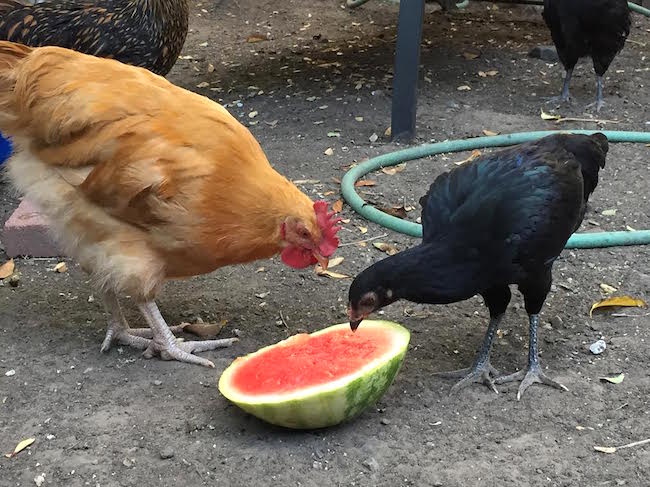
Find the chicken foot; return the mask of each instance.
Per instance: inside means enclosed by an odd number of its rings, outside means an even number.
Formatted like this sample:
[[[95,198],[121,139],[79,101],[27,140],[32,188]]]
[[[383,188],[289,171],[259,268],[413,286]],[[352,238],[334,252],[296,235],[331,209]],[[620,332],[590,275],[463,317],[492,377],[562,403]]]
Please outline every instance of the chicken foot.
[[[150,340],[153,336],[153,332],[151,328],[130,328],[130,327],[123,313],[117,297],[114,293],[110,292],[103,293],[103,301],[106,309],[110,315],[109,320],[108,328],[100,349],[102,353],[108,352],[113,344],[117,343],[139,349],[144,350],[149,346]],[[190,324],[186,323],[180,325],[169,327],[173,333],[183,332],[181,331]]]
[[[570,90],[569,90],[571,78],[572,78],[573,68],[565,70],[566,72],[562,91],[560,95],[553,97],[548,100],[549,103],[570,103],[571,101]]]
[[[526,389],[535,383],[546,385],[562,390],[569,391],[564,385],[550,378],[543,373],[540,366],[538,354],[538,347],[537,330],[539,319],[539,314],[531,314],[529,317],[529,353],[528,366],[527,370],[522,370],[506,376],[498,377],[495,381],[496,384],[502,384],[515,381],[521,381],[517,395],[517,400],[520,400]]]
[[[178,342],[160,312],[154,300],[143,303],[139,303],[139,308],[145,319],[149,325],[153,333],[153,339],[149,341],[148,345],[143,353],[146,358],[151,358],[156,355],[160,355],[163,360],[175,360],[215,368],[214,364],[209,360],[193,355],[195,353],[227,347],[238,341],[238,338],[233,338],[213,340]]]
[[[446,372],[442,372],[434,374],[446,378],[463,378],[453,386],[449,394],[452,395],[464,388],[474,383],[482,383],[498,394],[498,391],[495,386],[494,380],[499,374],[497,370],[490,364],[489,357],[494,336],[503,317],[503,313],[490,320],[483,342],[473,366],[469,368]]]
[[[597,96],[595,101],[587,105],[585,109],[590,109],[595,107],[597,114],[602,108],[605,104],[603,97],[603,81],[602,76],[597,76]]]

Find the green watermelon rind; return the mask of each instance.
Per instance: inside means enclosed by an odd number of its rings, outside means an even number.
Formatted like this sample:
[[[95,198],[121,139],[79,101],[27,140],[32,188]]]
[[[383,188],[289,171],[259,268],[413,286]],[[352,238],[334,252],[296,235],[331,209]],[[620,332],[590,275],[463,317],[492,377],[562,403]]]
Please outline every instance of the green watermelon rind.
[[[314,429],[332,426],[354,418],[373,404],[387,391],[401,367],[409,344],[410,334],[408,330],[397,323],[381,320],[363,320],[362,327],[374,326],[382,328],[393,333],[393,348],[382,356],[370,362],[357,372],[329,383],[283,394],[271,394],[256,396],[242,394],[229,384],[230,378],[239,365],[248,358],[271,348],[287,343],[292,337],[235,360],[223,373],[219,380],[219,389],[222,395],[248,413],[272,424],[294,429]],[[325,328],[311,334],[313,336],[344,327],[349,328],[349,323],[343,323]]]

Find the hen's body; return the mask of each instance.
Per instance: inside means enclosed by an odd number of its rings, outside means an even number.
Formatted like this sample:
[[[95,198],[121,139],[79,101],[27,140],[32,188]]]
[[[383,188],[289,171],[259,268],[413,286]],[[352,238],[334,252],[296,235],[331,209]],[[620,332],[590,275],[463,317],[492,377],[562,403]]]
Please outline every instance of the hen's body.
[[[158,74],[166,75],[174,65],[184,44],[188,29],[189,8],[186,0],[56,0],[41,2],[34,5],[27,5],[17,0],[0,0],[0,40],[7,40],[31,46],[58,46],[101,57],[113,58],[125,63],[146,68]]]
[[[544,0],[543,17],[549,29],[560,59],[566,71],[564,86],[560,98],[564,101],[569,101],[569,86],[572,73],[577,61],[583,57],[591,57],[597,77],[597,94],[596,107],[599,111],[603,104],[602,85],[602,78],[615,57],[622,49],[629,34],[631,22],[629,9],[626,0]]]
[[[180,352],[152,300],[166,280],[211,272],[222,266],[269,257],[288,248],[302,256],[287,234],[294,226],[305,239],[297,239],[320,257],[330,255],[338,244],[327,216],[319,215],[315,204],[270,165],[255,138],[219,104],[176,86],[146,70],[56,47],[32,48],[0,41],[0,130],[12,137],[16,152],[6,165],[13,184],[49,216],[56,238],[91,276],[95,286],[104,294],[113,319],[104,349],[116,336],[125,343],[188,361],[211,365],[209,361]],[[121,293],[134,297],[154,332],[154,344],[133,339],[116,300]],[[330,240],[322,247],[311,247],[310,241]],[[200,349],[183,343],[183,351],[206,349],[204,342]],[[294,267],[307,266],[310,260],[301,260]]]
[[[608,141],[601,133],[590,137],[574,135],[555,135],[482,157],[438,177],[422,200],[423,241],[420,245],[378,262],[358,275],[350,290],[352,324],[365,316],[363,301],[368,292],[375,292],[380,306],[401,298],[420,303],[443,304],[463,300],[478,294],[483,296],[490,311],[491,320],[483,348],[469,376],[459,386],[475,381],[483,381],[492,386],[491,367],[488,360],[492,338],[510,300],[509,284],[516,284],[524,296],[526,309],[530,316],[531,337],[528,381],[540,381],[560,386],[544,376],[538,366],[536,332],[538,316],[551,284],[551,269],[569,237],[581,224],[587,199],[597,184],[599,168],[604,167]],[[521,392],[530,384],[523,381]]]

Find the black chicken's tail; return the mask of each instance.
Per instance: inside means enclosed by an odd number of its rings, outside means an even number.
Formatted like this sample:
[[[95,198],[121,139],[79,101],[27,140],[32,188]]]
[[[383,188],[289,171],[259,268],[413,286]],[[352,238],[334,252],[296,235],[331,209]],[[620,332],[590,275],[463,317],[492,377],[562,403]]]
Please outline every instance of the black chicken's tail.
[[[581,165],[581,171],[583,179],[583,197],[585,204],[597,186],[599,178],[599,170],[605,167],[606,157],[608,151],[609,145],[607,137],[601,133],[596,133],[589,136],[581,135],[566,135],[564,145],[566,150],[574,155],[576,159]]]

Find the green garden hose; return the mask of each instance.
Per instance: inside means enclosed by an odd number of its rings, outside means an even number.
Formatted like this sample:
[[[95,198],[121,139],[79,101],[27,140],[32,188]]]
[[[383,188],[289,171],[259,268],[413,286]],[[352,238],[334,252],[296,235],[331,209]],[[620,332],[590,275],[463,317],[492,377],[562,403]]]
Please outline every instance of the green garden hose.
[[[386,228],[414,237],[422,237],[422,225],[401,219],[382,212],[364,201],[355,191],[355,182],[368,173],[382,168],[396,165],[403,162],[444,153],[458,152],[482,148],[510,146],[530,141],[556,133],[572,133],[589,135],[600,131],[585,130],[569,130],[565,131],[544,131],[526,132],[443,142],[418,146],[378,156],[350,169],[344,176],[341,183],[343,198],[354,210],[365,218]],[[650,244],[650,230],[637,231],[600,232],[573,234],[567,243],[565,248],[590,248]],[[616,131],[601,131],[612,142],[650,143],[650,133],[644,132]]]

